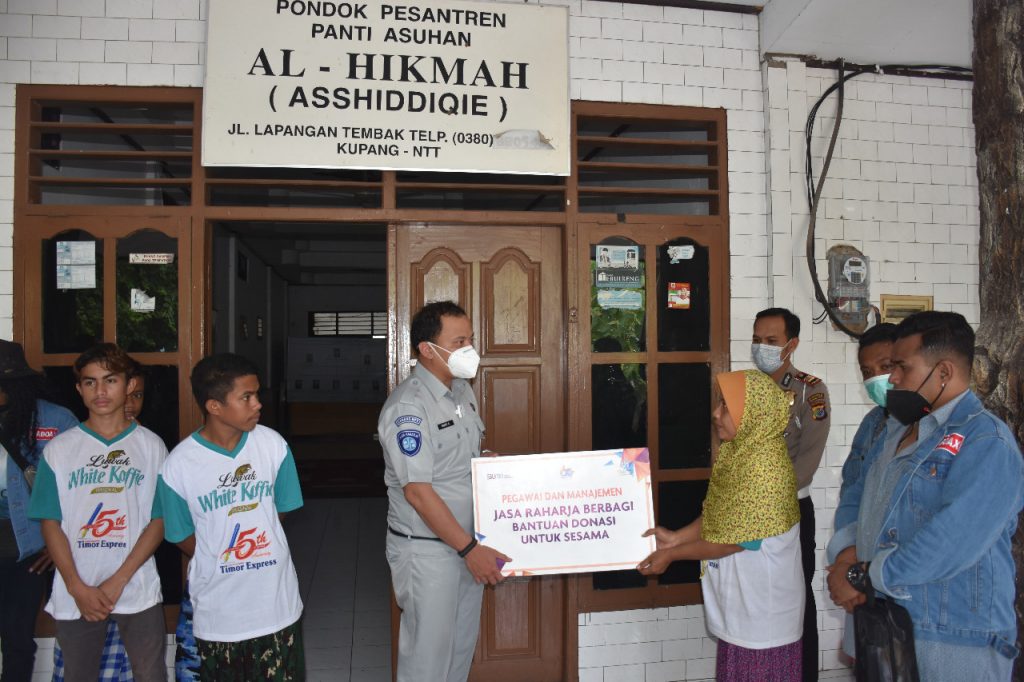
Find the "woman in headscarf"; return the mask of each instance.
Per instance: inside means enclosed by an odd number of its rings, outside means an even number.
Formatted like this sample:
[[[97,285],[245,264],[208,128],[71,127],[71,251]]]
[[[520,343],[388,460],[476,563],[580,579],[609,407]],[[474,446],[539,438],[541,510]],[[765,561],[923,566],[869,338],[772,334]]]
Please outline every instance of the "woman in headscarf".
[[[682,529],[671,531],[659,526],[646,532],[656,536],[658,549],[637,566],[644,575],[662,574],[671,562],[681,560],[702,560],[701,578],[707,628],[719,640],[716,679],[720,682],[787,682],[801,679],[801,639],[803,611],[805,602],[799,539],[799,514],[795,477],[782,434],[789,420],[789,399],[770,377],[756,370],[719,374],[716,378],[723,398],[713,415],[714,426],[722,443],[714,463],[701,517]]]

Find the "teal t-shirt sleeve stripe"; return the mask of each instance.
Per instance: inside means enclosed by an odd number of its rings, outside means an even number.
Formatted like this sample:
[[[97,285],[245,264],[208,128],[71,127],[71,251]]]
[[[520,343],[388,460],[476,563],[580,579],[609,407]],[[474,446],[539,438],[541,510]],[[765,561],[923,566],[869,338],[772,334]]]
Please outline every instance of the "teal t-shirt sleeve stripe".
[[[151,511],[151,519],[159,519],[163,517],[163,508],[161,499],[158,490],[154,495]],[[158,475],[158,485],[161,480]]]
[[[285,513],[299,508],[304,505],[294,458],[289,447],[285,457],[278,470],[274,486],[275,507],[278,513]]]
[[[183,541],[195,533],[194,523],[186,501],[164,482],[163,476],[159,476],[157,483],[157,495],[159,502],[153,503],[160,505],[164,521],[164,534],[167,541],[175,543]]]
[[[55,474],[44,458],[40,458],[37,468],[36,478],[33,487],[29,507],[28,514],[31,519],[41,520],[45,519],[61,521],[62,517],[59,496]]]
[[[746,550],[757,551],[761,549],[762,540],[760,539],[738,543],[739,546]]]

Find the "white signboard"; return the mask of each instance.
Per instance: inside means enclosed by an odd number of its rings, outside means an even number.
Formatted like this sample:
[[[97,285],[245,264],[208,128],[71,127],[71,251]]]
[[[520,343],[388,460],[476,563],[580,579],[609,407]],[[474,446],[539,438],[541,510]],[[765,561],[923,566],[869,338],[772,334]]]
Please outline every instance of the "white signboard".
[[[402,4],[385,1],[341,2],[330,0],[210,0],[203,112],[202,163],[206,165],[441,170],[569,175],[568,8],[521,4],[440,0]]]
[[[479,540],[511,557],[512,561],[501,567],[504,575],[531,575],[632,569],[657,548],[655,538],[641,535],[654,524],[649,457],[647,448],[566,453],[476,458],[472,463],[475,527]]]

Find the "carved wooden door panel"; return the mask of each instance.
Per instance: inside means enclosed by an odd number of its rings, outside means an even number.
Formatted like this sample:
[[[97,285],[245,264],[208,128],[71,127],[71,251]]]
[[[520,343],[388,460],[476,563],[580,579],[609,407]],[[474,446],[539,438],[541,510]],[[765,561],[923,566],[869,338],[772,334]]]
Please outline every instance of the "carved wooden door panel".
[[[505,454],[536,453],[564,450],[564,347],[560,229],[548,227],[447,226],[416,224],[392,228],[392,283],[392,386],[406,376],[410,368],[409,324],[412,314],[428,301],[451,299],[466,309],[472,320],[482,364],[474,384],[487,431],[483,447]],[[561,576],[511,580],[485,591],[480,637],[470,680],[493,682],[509,681],[554,682],[566,679],[564,647],[566,626],[565,581]],[[515,558],[515,547],[499,549]],[[393,648],[397,646],[397,627],[393,627]]]

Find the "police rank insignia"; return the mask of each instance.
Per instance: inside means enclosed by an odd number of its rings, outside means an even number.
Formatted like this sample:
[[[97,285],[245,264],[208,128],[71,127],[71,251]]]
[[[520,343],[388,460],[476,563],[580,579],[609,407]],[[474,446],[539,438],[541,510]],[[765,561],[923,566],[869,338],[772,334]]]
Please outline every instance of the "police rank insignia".
[[[397,433],[397,442],[400,449],[407,457],[413,457],[420,451],[422,440],[422,436],[419,430],[403,430]]]
[[[802,382],[809,386],[813,386],[821,382],[819,378],[809,374],[801,372],[796,375],[797,379]]]

